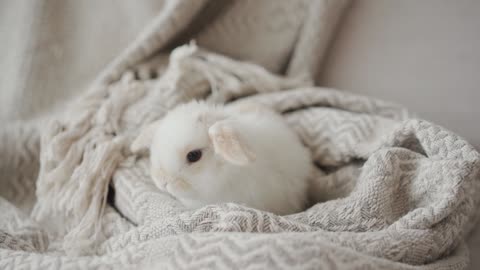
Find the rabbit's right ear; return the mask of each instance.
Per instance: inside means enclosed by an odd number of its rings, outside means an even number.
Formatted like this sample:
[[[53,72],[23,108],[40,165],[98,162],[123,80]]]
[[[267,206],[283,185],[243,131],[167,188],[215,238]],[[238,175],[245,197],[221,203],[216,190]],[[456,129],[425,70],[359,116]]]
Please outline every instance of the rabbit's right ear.
[[[239,165],[241,166],[249,164],[255,160],[255,155],[244,141],[242,141],[234,126],[231,122],[227,120],[223,120],[216,123],[209,128],[208,133],[214,147],[215,153],[219,155],[225,159],[233,164]]]
[[[140,133],[130,146],[130,150],[134,153],[144,150],[150,147],[155,131],[158,126],[160,122],[160,120],[158,120],[148,125],[142,129]]]

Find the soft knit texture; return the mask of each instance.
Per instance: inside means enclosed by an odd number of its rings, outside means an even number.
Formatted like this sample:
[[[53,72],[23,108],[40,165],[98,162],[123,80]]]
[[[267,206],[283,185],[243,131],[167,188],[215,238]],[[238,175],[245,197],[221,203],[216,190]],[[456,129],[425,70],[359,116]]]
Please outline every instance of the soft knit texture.
[[[384,102],[333,90],[311,86],[312,66],[294,73],[293,64],[288,66],[290,77],[275,75],[258,65],[239,61],[201,49],[193,44],[177,48],[170,54],[154,53],[168,44],[170,30],[164,19],[170,15],[194,16],[187,9],[197,7],[173,0],[171,5],[100,77],[90,90],[62,113],[44,122],[9,126],[1,132],[0,155],[7,158],[0,163],[1,187],[0,210],[0,268],[13,269],[86,269],[129,269],[142,266],[160,269],[246,269],[250,268],[285,269],[299,268],[314,269],[461,269],[467,266],[468,254],[463,239],[475,222],[479,198],[480,155],[463,139],[435,124],[413,119],[403,108]],[[148,173],[148,155],[131,154],[129,147],[140,128],[163,116],[168,109],[194,98],[204,98],[221,103],[233,100],[254,100],[270,106],[280,112],[310,150],[317,168],[312,174],[312,206],[301,214],[279,216],[234,204],[213,205],[189,211],[176,200],[155,188]],[[332,5],[338,10],[337,1],[317,1]]]

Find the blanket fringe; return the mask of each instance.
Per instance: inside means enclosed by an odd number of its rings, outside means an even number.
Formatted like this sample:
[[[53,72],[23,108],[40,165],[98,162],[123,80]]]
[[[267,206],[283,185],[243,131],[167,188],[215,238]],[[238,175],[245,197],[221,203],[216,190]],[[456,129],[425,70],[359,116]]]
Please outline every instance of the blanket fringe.
[[[158,84],[168,90],[169,95],[163,97],[172,100],[170,105],[173,106],[180,102],[190,100],[194,98],[206,98],[208,102],[217,103],[224,103],[233,99],[257,93],[263,93],[302,87],[312,86],[313,82],[307,74],[302,74],[295,77],[284,77],[273,74],[264,68],[253,63],[236,61],[218,54],[211,53],[198,47],[193,40],[189,44],[179,47],[172,51],[168,68]],[[180,98],[174,98],[180,94]]]

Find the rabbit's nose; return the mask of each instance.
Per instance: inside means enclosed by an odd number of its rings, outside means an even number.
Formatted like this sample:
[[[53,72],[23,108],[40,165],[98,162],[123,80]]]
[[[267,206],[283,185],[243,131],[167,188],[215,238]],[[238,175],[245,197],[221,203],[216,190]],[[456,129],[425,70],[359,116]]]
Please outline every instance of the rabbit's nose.
[[[175,180],[173,179],[161,169],[155,168],[157,169],[153,169],[152,167],[151,174],[153,179],[155,183],[159,188],[164,189],[165,189],[166,185],[171,182]]]

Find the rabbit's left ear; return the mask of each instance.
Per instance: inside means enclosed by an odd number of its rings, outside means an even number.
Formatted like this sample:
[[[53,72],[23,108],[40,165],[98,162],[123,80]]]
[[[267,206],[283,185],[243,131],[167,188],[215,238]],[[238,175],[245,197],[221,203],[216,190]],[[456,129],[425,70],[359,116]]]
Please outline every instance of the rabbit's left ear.
[[[208,131],[209,136],[213,144],[215,152],[221,156],[226,160],[234,164],[239,165],[247,165],[255,160],[255,156],[246,144],[242,142],[238,135],[232,122],[227,120],[219,121],[211,126]]]
[[[160,120],[158,120],[148,125],[142,129],[140,133],[130,146],[131,151],[134,153],[144,150],[150,147],[155,131],[158,126],[160,122]]]

